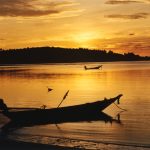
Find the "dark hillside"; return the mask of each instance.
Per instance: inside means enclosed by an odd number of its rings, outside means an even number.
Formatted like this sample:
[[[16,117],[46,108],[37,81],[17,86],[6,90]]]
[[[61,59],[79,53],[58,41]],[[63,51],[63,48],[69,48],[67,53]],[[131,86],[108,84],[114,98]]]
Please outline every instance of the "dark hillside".
[[[129,53],[121,54],[115,53],[111,51],[101,50],[93,50],[85,49],[81,48],[77,49],[54,47],[36,47],[32,48],[17,49],[9,50],[0,50],[0,64],[8,64],[35,63],[48,63],[75,62],[91,62],[110,61],[127,61],[150,60],[150,57],[142,57],[138,55],[132,54],[134,53]]]

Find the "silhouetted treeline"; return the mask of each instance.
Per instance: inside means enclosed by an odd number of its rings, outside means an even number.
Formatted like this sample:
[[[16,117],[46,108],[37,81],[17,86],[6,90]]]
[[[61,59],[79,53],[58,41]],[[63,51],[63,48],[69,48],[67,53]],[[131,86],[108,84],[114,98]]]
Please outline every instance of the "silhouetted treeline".
[[[17,49],[9,50],[0,50],[0,64],[6,64],[31,63],[52,63],[71,62],[90,62],[109,61],[127,61],[150,60],[150,57],[142,57],[138,55],[132,54],[134,53],[129,53],[121,54],[115,53],[111,51],[101,50],[91,50],[82,48],[74,49],[69,48],[51,47],[36,47],[32,48]]]

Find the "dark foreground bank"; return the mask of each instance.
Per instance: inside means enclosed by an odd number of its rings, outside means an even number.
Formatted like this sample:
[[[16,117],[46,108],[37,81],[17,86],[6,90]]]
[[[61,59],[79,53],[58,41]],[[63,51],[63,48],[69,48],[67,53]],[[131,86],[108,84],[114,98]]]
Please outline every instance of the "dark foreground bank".
[[[63,147],[51,145],[40,144],[32,143],[23,142],[10,140],[1,140],[0,143],[0,149],[3,150],[79,150],[79,148],[73,148]]]

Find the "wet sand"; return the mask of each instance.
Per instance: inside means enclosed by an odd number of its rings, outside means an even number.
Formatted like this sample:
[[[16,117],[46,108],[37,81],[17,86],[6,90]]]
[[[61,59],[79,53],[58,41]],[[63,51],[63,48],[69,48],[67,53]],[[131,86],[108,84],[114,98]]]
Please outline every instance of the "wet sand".
[[[3,150],[78,150],[85,149],[90,150],[88,149],[93,150],[148,150],[149,148],[144,147],[128,146],[119,145],[109,144],[104,144],[100,143],[96,145],[92,145],[88,146],[88,144],[86,148],[84,147],[73,147],[59,146],[53,145],[41,144],[29,142],[16,141],[12,140],[0,140],[0,149]]]
[[[1,140],[0,143],[0,149],[3,150],[81,150],[78,148],[71,148],[58,146],[48,145],[43,144],[39,144],[24,142],[9,140]]]

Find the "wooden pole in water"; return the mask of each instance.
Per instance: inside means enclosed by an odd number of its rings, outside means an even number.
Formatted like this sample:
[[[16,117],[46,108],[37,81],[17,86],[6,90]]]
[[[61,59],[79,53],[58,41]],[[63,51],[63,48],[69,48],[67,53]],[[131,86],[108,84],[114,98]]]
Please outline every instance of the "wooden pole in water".
[[[69,89],[65,94],[62,100],[59,104],[57,108],[59,108],[62,103],[66,98],[69,92]]]

